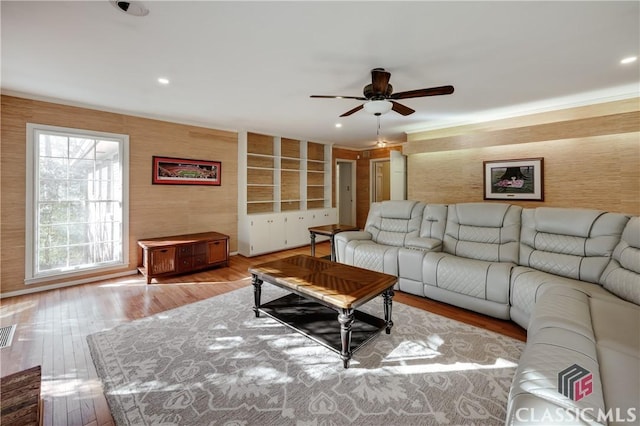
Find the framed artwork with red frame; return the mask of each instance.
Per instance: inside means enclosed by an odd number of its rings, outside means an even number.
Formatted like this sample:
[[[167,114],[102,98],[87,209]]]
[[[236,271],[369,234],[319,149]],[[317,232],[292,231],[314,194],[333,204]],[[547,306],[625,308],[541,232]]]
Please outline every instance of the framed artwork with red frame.
[[[221,162],[217,161],[211,161],[153,156],[152,167],[153,172],[152,179],[152,184],[187,185],[204,185],[221,186]]]

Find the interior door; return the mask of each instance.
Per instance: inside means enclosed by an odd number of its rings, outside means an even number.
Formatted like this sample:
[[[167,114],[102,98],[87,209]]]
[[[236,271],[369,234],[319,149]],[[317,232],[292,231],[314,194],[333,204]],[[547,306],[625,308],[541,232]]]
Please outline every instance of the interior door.
[[[338,161],[337,163],[338,211],[338,223],[348,225],[355,225],[354,200],[354,183],[353,162],[342,162]]]
[[[371,202],[377,202],[390,200],[390,159],[371,160]]]
[[[392,151],[390,153],[390,200],[406,200],[407,196],[406,185],[406,157],[399,151]]]

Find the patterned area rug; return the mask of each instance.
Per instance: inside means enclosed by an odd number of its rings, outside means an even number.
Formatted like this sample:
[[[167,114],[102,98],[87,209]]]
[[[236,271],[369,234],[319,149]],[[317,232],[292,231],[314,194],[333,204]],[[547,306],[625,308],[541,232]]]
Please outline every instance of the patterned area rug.
[[[393,304],[394,326],[390,335],[380,334],[355,353],[348,370],[343,368],[339,355],[264,315],[256,319],[253,312],[253,290],[251,286],[119,326],[113,329],[88,336],[88,343],[113,416],[118,425],[344,425],[504,424],[509,387],[524,343],[516,340],[398,303]],[[264,283],[261,298],[265,302],[287,294],[279,288]],[[364,312],[383,317],[381,296],[362,306]]]

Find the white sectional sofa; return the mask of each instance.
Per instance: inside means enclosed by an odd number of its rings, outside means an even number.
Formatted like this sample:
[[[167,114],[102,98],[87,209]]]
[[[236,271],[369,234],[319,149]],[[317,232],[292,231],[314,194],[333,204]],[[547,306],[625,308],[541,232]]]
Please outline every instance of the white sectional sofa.
[[[640,424],[640,218],[622,214],[585,209],[541,207],[529,210],[505,203],[467,203],[451,205],[431,205],[413,201],[389,201],[373,204],[364,230],[340,233],[335,238],[337,261],[397,275],[399,290],[434,299],[503,319],[511,319],[527,330],[527,343],[513,381],[509,398],[507,424]]]

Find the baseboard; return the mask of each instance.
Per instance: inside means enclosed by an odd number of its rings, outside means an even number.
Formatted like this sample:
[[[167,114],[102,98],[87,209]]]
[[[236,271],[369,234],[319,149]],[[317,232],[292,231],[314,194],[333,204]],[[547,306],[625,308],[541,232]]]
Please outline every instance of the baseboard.
[[[119,277],[138,274],[138,270],[130,270],[126,271],[104,275],[64,282],[43,286],[0,294],[0,299],[35,293],[45,291],[67,287],[82,284],[106,280]]]

